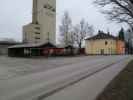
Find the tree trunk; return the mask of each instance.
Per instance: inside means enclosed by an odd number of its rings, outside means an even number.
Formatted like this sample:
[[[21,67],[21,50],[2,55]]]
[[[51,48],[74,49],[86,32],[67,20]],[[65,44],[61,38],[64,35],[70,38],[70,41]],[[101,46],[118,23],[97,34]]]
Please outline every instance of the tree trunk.
[[[79,43],[79,48],[78,53],[81,54],[81,43]]]

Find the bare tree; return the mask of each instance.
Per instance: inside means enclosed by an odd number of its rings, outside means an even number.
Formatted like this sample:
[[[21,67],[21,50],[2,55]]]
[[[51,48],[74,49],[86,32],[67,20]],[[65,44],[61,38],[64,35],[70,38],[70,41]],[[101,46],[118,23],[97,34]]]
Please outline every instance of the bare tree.
[[[83,42],[86,36],[92,36],[94,31],[94,30],[93,26],[90,25],[86,22],[85,21],[83,18],[80,22],[80,23],[75,26],[74,26],[73,30],[73,34],[72,34],[75,42],[78,46],[80,51],[81,48],[83,43]]]
[[[99,7],[103,7],[102,13],[106,14],[108,15],[108,19],[112,21],[116,21],[120,23],[124,23],[123,22],[133,26],[133,0],[95,0],[94,2],[95,4],[101,6]]]
[[[72,42],[70,36],[71,38],[71,31],[72,25],[72,21],[70,17],[68,12],[66,11],[63,16],[61,24],[59,28],[60,30],[60,35],[62,44],[64,44],[66,46],[71,45]]]

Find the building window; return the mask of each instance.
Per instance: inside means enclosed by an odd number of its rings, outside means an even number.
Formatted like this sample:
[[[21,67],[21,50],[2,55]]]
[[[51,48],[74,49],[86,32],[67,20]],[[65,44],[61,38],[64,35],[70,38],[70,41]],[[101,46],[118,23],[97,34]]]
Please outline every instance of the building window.
[[[45,7],[43,8],[53,11],[51,12],[56,12],[56,9],[51,6],[52,5],[47,4],[43,6]]]
[[[110,55],[111,53],[111,49],[109,47],[108,51]]]
[[[48,9],[52,9],[52,6],[48,4],[47,4],[43,6],[45,7],[44,8]]]
[[[35,29],[40,30],[40,27],[35,27]]]
[[[52,11],[55,12],[57,11],[53,8]]]
[[[105,41],[105,45],[109,44],[107,43],[109,42]]]
[[[37,40],[41,39],[39,37],[35,37],[36,41]]]
[[[35,32],[35,34],[41,34],[39,32]]]
[[[47,5],[44,5],[44,8],[47,8]]]
[[[113,54],[113,49],[111,47],[111,54]]]

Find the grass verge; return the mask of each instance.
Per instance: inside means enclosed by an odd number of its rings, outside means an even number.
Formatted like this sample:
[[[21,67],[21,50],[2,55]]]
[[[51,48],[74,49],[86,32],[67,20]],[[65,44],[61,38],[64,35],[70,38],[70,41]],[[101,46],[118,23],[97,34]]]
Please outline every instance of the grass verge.
[[[105,89],[97,98],[96,100],[133,100],[133,61],[129,62],[129,63],[125,69],[121,72],[120,73]]]

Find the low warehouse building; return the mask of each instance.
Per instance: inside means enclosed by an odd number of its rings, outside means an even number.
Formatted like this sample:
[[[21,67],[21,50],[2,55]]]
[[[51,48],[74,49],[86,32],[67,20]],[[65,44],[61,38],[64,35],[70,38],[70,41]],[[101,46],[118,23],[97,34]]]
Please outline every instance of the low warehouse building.
[[[13,57],[26,57],[41,56],[59,56],[66,55],[70,55],[74,52],[72,52],[73,48],[72,46],[62,47],[58,47],[50,43],[44,43],[46,44],[42,43],[38,43],[34,44],[28,44],[18,45],[12,46],[8,48],[8,56]]]
[[[45,43],[47,44],[41,43],[37,43],[35,44],[28,44],[18,45],[12,46],[8,48],[8,55],[12,57],[15,57],[13,56],[18,57],[26,57],[35,56],[39,56],[47,54],[47,55],[51,53],[52,53],[53,48],[56,48],[56,46],[55,46],[50,43]],[[47,49],[47,53],[45,53],[46,51],[46,47]]]

